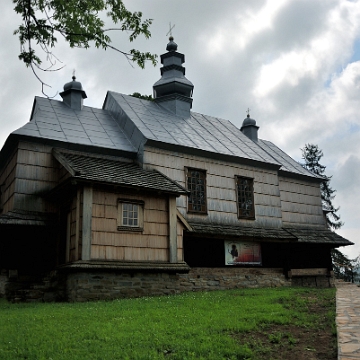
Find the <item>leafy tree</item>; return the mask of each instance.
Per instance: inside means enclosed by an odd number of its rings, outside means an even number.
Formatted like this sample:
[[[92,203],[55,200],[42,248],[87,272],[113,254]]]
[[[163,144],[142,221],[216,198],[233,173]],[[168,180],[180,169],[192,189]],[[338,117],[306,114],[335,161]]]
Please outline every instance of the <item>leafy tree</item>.
[[[134,93],[130,95],[130,96],[146,100],[152,101],[154,100],[152,96],[153,95],[143,95],[138,92],[134,92]]]
[[[71,47],[89,48],[92,42],[96,47],[105,49],[110,48],[121,53],[130,61],[134,62],[143,69],[147,60],[151,61],[155,65],[157,61],[156,56],[148,52],[141,52],[135,49],[125,52],[111,45],[110,31],[127,31],[130,43],[140,35],[150,38],[151,34],[149,30],[152,20],[148,19],[143,21],[141,12],[131,12],[127,10],[122,0],[13,0],[15,12],[21,16],[22,22],[13,34],[18,34],[21,46],[19,58],[26,66],[31,67],[34,73],[44,86],[45,85],[36,74],[35,68],[46,71],[55,65],[57,59],[52,51],[57,42],[57,36],[61,36]],[[119,27],[106,29],[101,16],[103,11]],[[38,51],[43,50],[50,65],[47,69],[40,67],[42,63]]]
[[[323,151],[319,149],[317,145],[311,144],[306,144],[302,151],[302,157],[305,161],[303,167],[315,174],[323,177],[323,180],[320,185],[321,192],[321,196],[323,207],[326,212],[326,217],[327,223],[330,228],[335,230],[341,228],[344,223],[340,221],[340,217],[337,213],[340,207],[334,208],[332,201],[335,197],[334,193],[337,191],[330,187],[330,181],[332,176],[329,177],[325,175],[326,166],[319,163],[323,155]]]

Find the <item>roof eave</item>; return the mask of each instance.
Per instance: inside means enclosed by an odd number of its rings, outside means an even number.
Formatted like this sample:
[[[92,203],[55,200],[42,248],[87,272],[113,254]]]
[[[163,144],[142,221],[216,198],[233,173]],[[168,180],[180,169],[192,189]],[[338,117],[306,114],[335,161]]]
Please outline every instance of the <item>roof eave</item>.
[[[279,176],[287,177],[295,179],[309,181],[319,183],[321,183],[323,180],[324,179],[313,176],[309,173],[309,175],[301,174],[284,170],[279,169]]]
[[[103,181],[98,181],[90,179],[86,179],[76,176],[72,176],[61,183],[48,192],[45,198],[52,199],[58,199],[63,193],[68,191],[71,188],[73,188],[79,185],[101,186],[109,188],[122,189],[131,189],[137,191],[142,191],[144,192],[162,194],[174,196],[187,195],[187,191],[172,191],[160,189],[148,188],[139,186],[123,184],[119,184]]]

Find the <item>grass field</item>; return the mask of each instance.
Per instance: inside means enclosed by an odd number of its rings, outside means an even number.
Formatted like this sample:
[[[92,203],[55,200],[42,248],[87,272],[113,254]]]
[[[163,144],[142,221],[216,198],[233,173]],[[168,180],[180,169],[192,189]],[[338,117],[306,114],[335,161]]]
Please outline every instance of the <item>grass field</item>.
[[[267,289],[249,289],[199,293],[186,293],[181,295],[118,300],[106,302],[72,303],[41,303],[11,304],[0,298],[0,359],[8,360],[17,359],[51,360],[68,359],[74,360],[95,359],[240,359],[303,359],[299,356],[286,358],[286,353],[304,350],[304,352],[319,353],[320,359],[323,350],[316,350],[320,337],[312,341],[316,332],[320,334],[327,333],[328,337],[322,339],[323,345],[328,345],[330,353],[324,359],[331,360],[336,351],[335,304],[335,289],[271,288]]]

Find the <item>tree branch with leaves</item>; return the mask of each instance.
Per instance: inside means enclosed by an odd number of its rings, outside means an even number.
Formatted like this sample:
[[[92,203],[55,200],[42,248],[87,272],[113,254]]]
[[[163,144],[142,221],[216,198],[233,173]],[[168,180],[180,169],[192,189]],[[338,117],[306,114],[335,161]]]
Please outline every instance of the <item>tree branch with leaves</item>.
[[[28,67],[30,67],[43,86],[47,86],[36,73],[35,68],[44,71],[59,71],[63,66],[55,67],[58,61],[52,51],[60,36],[68,43],[71,48],[89,48],[92,42],[98,48],[115,50],[125,56],[128,61],[136,63],[140,68],[144,68],[146,61],[150,61],[155,66],[157,62],[157,56],[148,52],[142,52],[136,49],[125,51],[119,49],[111,44],[112,41],[109,34],[112,31],[120,31],[127,32],[129,41],[132,42],[141,35],[148,39],[151,35],[150,31],[151,19],[142,20],[142,12],[131,12],[127,10],[122,0],[13,0],[15,12],[21,16],[22,21],[18,28],[13,32],[19,36],[21,48],[19,58]],[[105,28],[105,23],[100,16],[103,12],[119,27],[113,28]],[[43,51],[50,66],[46,68],[41,67],[42,61],[39,52]]]

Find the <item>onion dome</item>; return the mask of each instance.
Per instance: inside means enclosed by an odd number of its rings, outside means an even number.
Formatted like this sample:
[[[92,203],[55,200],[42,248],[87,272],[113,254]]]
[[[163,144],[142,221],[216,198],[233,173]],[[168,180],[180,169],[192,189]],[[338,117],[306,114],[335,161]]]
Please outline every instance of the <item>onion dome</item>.
[[[171,36],[170,35],[169,40],[170,41],[167,45],[166,50],[169,51],[177,51],[177,49],[178,45],[173,41],[175,39]]]
[[[256,121],[254,119],[250,118],[250,114],[248,113],[246,118],[244,120],[241,129],[240,127],[240,131],[250,139],[253,141],[257,142],[258,140],[258,131],[259,127],[256,125]]]
[[[65,92],[66,91],[71,89],[83,91],[82,84],[80,82],[76,81],[76,77],[74,76],[73,76],[71,81],[65,84],[63,88]]]
[[[87,98],[87,96],[85,92],[82,87],[81,83],[77,81],[75,76],[73,76],[71,81],[65,84],[63,88],[64,88],[64,91],[59,94],[63,98],[63,102],[72,109],[77,110],[81,110],[83,107],[83,99]]]

